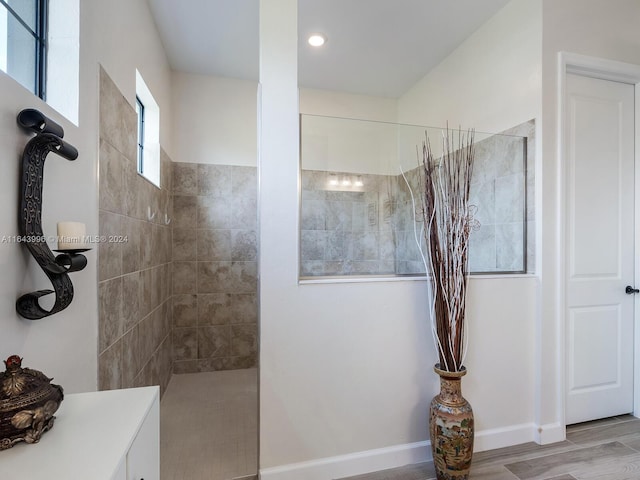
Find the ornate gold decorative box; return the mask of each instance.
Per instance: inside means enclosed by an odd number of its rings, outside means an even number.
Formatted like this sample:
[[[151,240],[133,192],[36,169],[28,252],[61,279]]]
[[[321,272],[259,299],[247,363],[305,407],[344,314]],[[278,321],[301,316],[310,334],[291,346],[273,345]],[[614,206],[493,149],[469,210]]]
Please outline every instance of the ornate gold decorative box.
[[[55,419],[54,415],[63,400],[63,389],[58,385],[50,383],[52,379],[45,376],[42,372],[21,366],[23,359],[14,354],[5,361],[6,371],[0,374],[0,450],[5,450],[22,441],[29,443],[37,443],[44,432],[52,428]]]

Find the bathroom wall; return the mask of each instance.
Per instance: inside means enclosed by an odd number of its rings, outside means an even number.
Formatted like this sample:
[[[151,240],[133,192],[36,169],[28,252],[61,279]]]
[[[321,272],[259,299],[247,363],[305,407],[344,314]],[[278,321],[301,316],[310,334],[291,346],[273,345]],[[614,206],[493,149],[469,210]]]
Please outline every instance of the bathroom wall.
[[[179,72],[172,72],[173,139],[180,156],[174,164],[173,196],[175,205],[172,243],[174,303],[173,311],[174,373],[179,373],[255,367],[257,363],[257,159],[257,82],[244,80]]]
[[[3,235],[17,235],[19,168],[23,148],[32,135],[18,129],[15,116],[24,108],[37,108],[64,127],[66,140],[78,148],[79,158],[71,163],[51,153],[46,160],[44,190],[43,230],[46,235],[56,235],[56,222],[70,220],[86,223],[89,236],[98,234],[99,72],[99,63],[103,65],[131,102],[135,99],[135,68],[140,69],[165,115],[161,121],[161,134],[169,132],[162,123],[170,121],[169,87],[170,69],[146,1],[114,0],[107,2],[96,0],[81,0],[80,5],[79,46],[79,124],[74,124],[5,74],[0,71],[0,143],[5,159],[0,184],[0,195],[3,207],[0,211],[0,230]],[[0,262],[3,266],[3,273],[0,277],[0,316],[3,326],[0,338],[0,359],[15,353],[23,357],[25,365],[42,370],[69,393],[93,391],[97,386],[98,330],[97,247],[86,253],[88,264],[84,270],[70,275],[74,286],[74,300],[68,308],[46,319],[31,321],[19,317],[15,310],[15,301],[21,294],[39,289],[51,289],[50,282],[22,244],[4,242],[0,247]],[[162,137],[163,147],[171,154],[170,138]],[[57,2],[50,2],[53,9]]]
[[[257,82],[253,81],[207,75],[201,75],[173,71],[172,76],[172,134],[176,149],[181,156],[173,155],[174,161],[208,164],[247,166],[257,167]]]
[[[257,168],[250,166],[216,165],[179,162],[174,164],[173,177],[173,239],[172,243],[173,275],[173,339],[174,373],[186,373],[256,367],[257,360]]]
[[[471,272],[491,273],[496,272],[524,272],[533,273],[535,268],[535,122],[533,120],[501,132],[504,136],[493,136],[476,143],[476,159],[472,178],[470,202],[477,207],[475,217],[479,223],[479,228],[473,231],[470,239],[469,266]],[[523,137],[527,141],[519,141]]]
[[[460,125],[464,128],[475,127],[478,131],[501,132],[535,118],[535,151],[532,170],[538,179],[542,160],[541,114],[542,100],[540,81],[542,70],[542,2],[538,0],[512,0],[500,11],[399,99],[398,118],[400,123],[441,124],[448,120],[450,125]],[[536,343],[541,336],[537,329],[540,315],[540,282],[549,272],[539,268],[541,255],[535,255],[535,275],[475,276],[470,280],[467,304],[470,321],[470,344],[466,363],[475,374],[466,377],[465,395],[473,405],[477,421],[477,431],[486,431],[486,435],[476,436],[477,448],[495,447],[547,437],[548,425],[538,423],[536,389],[541,375],[547,375],[545,370],[538,370],[540,358]],[[531,204],[537,215],[540,202],[540,192],[548,187],[544,180],[535,182],[536,195]],[[507,395],[522,406],[511,408],[515,403],[497,405],[495,401],[501,395]],[[495,377],[495,365],[501,362],[509,372]],[[507,393],[500,381],[505,375],[511,378]],[[536,246],[539,254],[541,228],[536,228]]]
[[[418,280],[298,283],[298,134],[296,73],[297,32],[291,27],[298,15],[289,1],[262,0],[261,9],[261,71],[262,97],[261,117],[260,310],[260,462],[261,478],[338,478],[368,471],[428,459],[427,409],[429,400],[438,389],[437,380],[430,372],[436,356],[428,326],[425,282]],[[491,117],[495,122],[481,126],[483,131],[501,131],[539,116],[540,90],[535,88],[540,72],[541,15],[537,1],[511,3],[474,35],[450,60],[446,74],[424,80],[434,88],[417,87],[410,96],[398,99],[398,117],[384,120],[423,125],[444,125],[447,119],[454,125],[481,127],[479,119]],[[534,423],[534,355],[537,279],[530,275],[517,278],[473,278],[469,285],[470,345],[468,363],[471,367],[463,388],[476,412],[478,450],[533,440],[536,430]],[[322,113],[345,117],[368,118],[336,103]],[[300,112],[313,113],[301,91]],[[495,402],[505,394],[516,403]],[[440,114],[436,120],[423,121],[430,113]],[[495,375],[498,363],[505,372]],[[350,387],[357,378],[357,388]]]
[[[96,350],[97,321],[96,250],[86,252],[88,263],[86,269],[69,275],[74,286],[74,299],[66,309],[52,316],[36,321],[27,320],[17,315],[15,301],[23,294],[42,289],[51,289],[51,283],[24,245],[5,239],[0,244],[0,261],[2,268],[0,279],[0,316],[2,324],[0,339],[0,360],[16,354],[25,359],[22,365],[41,370],[70,393],[95,389],[97,357]],[[44,173],[42,225],[44,235],[56,237],[56,222],[69,220],[87,223],[87,233],[97,233],[97,218],[93,210],[97,195],[92,154],[93,144],[90,130],[78,128],[6,74],[0,72],[0,145],[4,154],[3,172],[0,176],[0,236],[9,238],[18,235],[20,168],[23,149],[33,135],[17,127],[16,116],[24,108],[35,108],[63,126],[66,140],[78,149],[80,155],[76,161],[68,161],[52,153],[46,157]],[[43,305],[50,308],[52,301],[46,296],[41,299]],[[56,241],[48,243],[51,249],[57,248]]]
[[[101,390],[153,385],[160,385],[162,393],[166,387],[172,372],[171,321],[171,225],[166,223],[171,219],[171,161],[165,152],[161,150],[161,189],[155,186],[137,173],[137,116],[135,110],[124,97],[107,73],[101,68],[100,76],[99,218],[98,273],[98,311],[99,315],[98,350],[98,385]]]

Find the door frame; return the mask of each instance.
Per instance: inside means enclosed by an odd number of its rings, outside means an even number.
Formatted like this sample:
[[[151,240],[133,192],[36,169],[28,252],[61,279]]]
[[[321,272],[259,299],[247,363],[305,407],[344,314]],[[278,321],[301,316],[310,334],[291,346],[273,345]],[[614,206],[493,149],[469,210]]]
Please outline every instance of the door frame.
[[[559,180],[558,185],[560,211],[558,228],[559,236],[559,248],[561,255],[558,270],[559,279],[558,322],[557,326],[559,354],[558,377],[559,381],[558,390],[559,402],[561,406],[560,413],[562,426],[566,426],[566,362],[567,340],[565,333],[566,319],[566,270],[565,266],[566,250],[567,189],[566,182],[565,131],[566,78],[568,73],[634,85],[635,99],[635,136],[634,182],[636,194],[634,198],[634,242],[637,246],[640,238],[640,65],[633,64],[577,54],[561,51],[558,55],[558,117],[557,132],[558,138],[557,151]],[[633,416],[640,416],[640,294],[634,297],[634,361]],[[640,247],[634,254],[634,275],[636,283],[640,285]]]

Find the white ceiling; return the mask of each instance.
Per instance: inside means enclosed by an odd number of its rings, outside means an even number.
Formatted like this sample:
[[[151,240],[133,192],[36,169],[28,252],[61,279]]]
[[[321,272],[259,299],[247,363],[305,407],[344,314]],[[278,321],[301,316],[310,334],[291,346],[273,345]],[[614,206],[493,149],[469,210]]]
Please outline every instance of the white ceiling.
[[[299,0],[299,85],[306,87],[388,97],[399,97],[442,60],[510,0]],[[179,71],[254,80],[258,79],[258,0],[148,0],[172,68]],[[315,50],[305,42],[311,32],[321,32],[329,38],[324,47]]]

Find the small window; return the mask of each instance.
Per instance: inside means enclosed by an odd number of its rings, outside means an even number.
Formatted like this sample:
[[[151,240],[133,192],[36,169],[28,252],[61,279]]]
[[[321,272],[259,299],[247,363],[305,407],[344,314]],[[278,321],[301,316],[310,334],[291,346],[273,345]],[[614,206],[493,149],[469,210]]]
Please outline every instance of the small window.
[[[160,143],[159,139],[160,117],[159,107],[152,94],[139,72],[136,70],[136,110],[138,114],[138,173],[160,188]]]
[[[48,0],[0,0],[0,69],[2,70],[42,99],[45,99],[47,54],[48,46],[47,38],[48,18]]]
[[[137,165],[138,173],[143,174],[144,172],[144,135],[145,113],[145,109],[144,105],[138,96],[136,96],[136,111],[138,118],[138,144]]]

